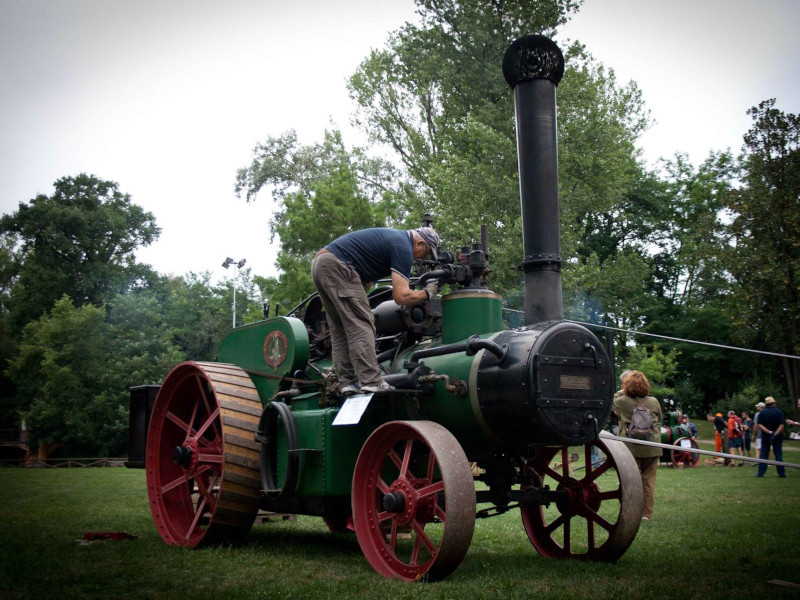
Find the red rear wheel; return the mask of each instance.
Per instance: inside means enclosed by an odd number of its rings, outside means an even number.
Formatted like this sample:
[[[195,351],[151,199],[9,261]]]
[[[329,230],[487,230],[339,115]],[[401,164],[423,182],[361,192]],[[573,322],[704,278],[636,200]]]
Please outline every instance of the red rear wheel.
[[[545,557],[573,558],[597,561],[615,561],[624,553],[633,541],[641,521],[643,496],[641,476],[631,453],[622,443],[610,440],[598,440],[583,447],[583,466],[578,463],[570,464],[568,448],[541,448],[531,463],[532,468],[542,477],[544,485],[565,492],[563,502],[548,507],[537,505],[522,506],[521,512],[524,526],[530,540],[538,552]],[[592,446],[596,449],[593,457]]]
[[[432,422],[390,422],[377,429],[364,444],[357,461],[352,485],[352,504],[355,529],[362,551],[373,568],[384,576],[412,581],[424,578],[434,580],[442,579],[458,567],[468,549],[474,529],[476,498],[470,466],[462,449],[454,437],[442,426]]]
[[[213,363],[186,362],[176,366],[165,379],[153,406],[147,440],[146,461],[148,495],[153,518],[161,537],[171,545],[194,547],[201,543],[230,542],[243,537],[251,528],[261,502],[259,461],[259,448],[254,439],[261,411],[259,396],[247,374],[233,365]]]

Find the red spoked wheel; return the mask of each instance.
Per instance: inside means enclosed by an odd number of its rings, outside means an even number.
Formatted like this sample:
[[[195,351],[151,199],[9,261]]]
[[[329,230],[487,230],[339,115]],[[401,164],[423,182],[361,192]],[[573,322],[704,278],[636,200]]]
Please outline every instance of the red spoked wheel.
[[[385,424],[373,432],[363,446],[357,461],[352,486],[352,510],[356,534],[363,553],[373,568],[384,576],[409,581],[442,579],[456,569],[466,554],[473,534],[476,511],[476,496],[469,462],[454,436],[442,426],[429,421],[407,422],[396,421]]]
[[[542,448],[528,466],[533,468],[550,488],[565,492],[562,501],[548,507],[537,505],[523,505],[521,509],[523,523],[528,537],[538,552],[545,557],[572,558],[596,561],[615,561],[626,551],[635,537],[641,521],[643,496],[641,476],[635,461],[629,450],[622,443],[611,440],[598,440],[583,447],[583,467],[578,463],[569,464],[568,448]]]
[[[676,448],[670,451],[672,463],[676,468],[694,468],[699,462],[700,454],[691,452],[691,449],[695,449],[699,448],[698,444],[691,438],[687,437],[680,437],[675,443]]]
[[[260,483],[259,448],[254,439],[261,413],[261,405],[257,391],[245,372],[233,365],[214,363],[187,362],[179,365],[170,372],[160,389],[152,410],[146,449],[147,488],[152,515],[160,535],[170,545],[193,547],[199,544],[237,541],[249,531],[255,519],[262,496]]]

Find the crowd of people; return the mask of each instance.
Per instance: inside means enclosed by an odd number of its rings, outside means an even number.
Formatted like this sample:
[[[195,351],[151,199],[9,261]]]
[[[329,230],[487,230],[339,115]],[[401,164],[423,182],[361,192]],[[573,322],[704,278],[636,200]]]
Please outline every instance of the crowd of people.
[[[775,398],[770,396],[755,405],[755,413],[751,415],[749,411],[742,411],[741,416],[731,409],[725,418],[722,413],[709,414],[707,419],[713,423],[715,430],[715,451],[727,454],[751,457],[753,446],[755,447],[755,457],[764,460],[769,460],[771,451],[776,462],[783,462],[782,444],[787,426],[800,425],[800,422],[785,417],[783,411],[778,407]],[[768,464],[751,462],[750,465],[759,467],[757,476],[763,477],[768,468]],[[744,465],[743,459],[735,464],[736,459],[724,458],[724,464],[731,467]],[[778,465],[776,469],[779,477],[786,477],[785,467]]]
[[[620,377],[621,389],[615,394],[612,410],[619,423],[614,432],[622,438],[634,438],[626,445],[634,456],[641,475],[644,493],[642,519],[651,520],[653,516],[657,468],[662,452],[662,448],[638,444],[633,439],[660,442],[660,426],[663,421],[662,409],[658,400],[650,395],[650,384],[645,375],[638,371],[624,371]],[[787,426],[800,426],[800,422],[787,418],[778,406],[775,398],[770,396],[755,405],[755,413],[743,409],[740,416],[735,410],[729,410],[726,416],[719,412],[707,416],[708,421],[712,422],[715,430],[715,451],[728,455],[722,462],[729,467],[743,466],[745,457],[752,457],[754,445],[756,459],[769,460],[772,452],[774,461],[783,462],[782,444]],[[696,440],[699,431],[687,415],[681,415],[678,422],[686,428],[689,438]],[[762,478],[768,470],[768,464],[752,462],[748,463],[758,467],[757,476]],[[775,465],[778,477],[786,477],[785,466]]]

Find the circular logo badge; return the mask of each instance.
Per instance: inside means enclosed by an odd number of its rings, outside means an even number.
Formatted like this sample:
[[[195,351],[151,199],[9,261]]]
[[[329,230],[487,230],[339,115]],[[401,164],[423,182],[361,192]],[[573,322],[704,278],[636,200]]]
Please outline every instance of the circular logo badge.
[[[286,358],[288,351],[288,341],[286,335],[280,331],[276,330],[269,333],[265,340],[263,348],[263,353],[266,363],[275,370]]]

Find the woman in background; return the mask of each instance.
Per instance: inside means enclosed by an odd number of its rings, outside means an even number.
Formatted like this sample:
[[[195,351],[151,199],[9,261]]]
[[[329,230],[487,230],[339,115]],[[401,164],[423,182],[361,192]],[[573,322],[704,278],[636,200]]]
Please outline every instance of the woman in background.
[[[661,407],[657,399],[649,395],[650,391],[650,384],[645,375],[639,371],[631,371],[623,381],[622,394],[615,397],[612,410],[620,419],[619,437],[628,437],[628,431],[634,411],[637,406],[645,406],[650,412],[652,424],[651,431],[648,441],[660,442],[660,426],[663,419]],[[643,505],[642,520],[651,520],[654,508],[654,497],[657,469],[662,450],[660,448],[630,443],[625,443],[634,457],[641,474],[643,486]]]

